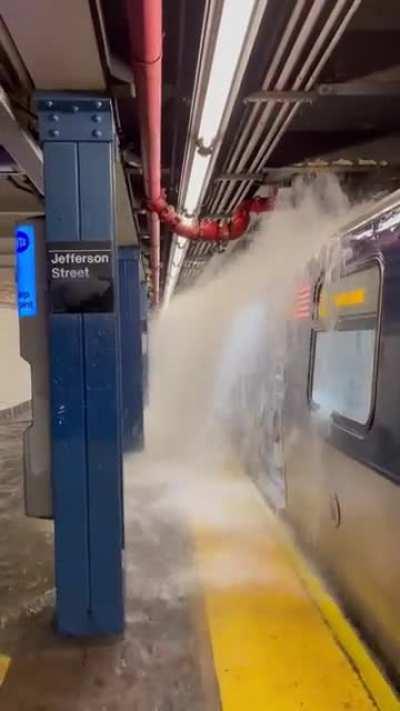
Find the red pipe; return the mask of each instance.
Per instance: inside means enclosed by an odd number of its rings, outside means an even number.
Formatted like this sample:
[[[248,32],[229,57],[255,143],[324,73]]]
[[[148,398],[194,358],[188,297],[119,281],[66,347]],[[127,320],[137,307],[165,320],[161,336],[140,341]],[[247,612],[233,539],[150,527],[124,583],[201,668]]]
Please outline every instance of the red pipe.
[[[168,205],[161,189],[161,135],[162,45],[162,0],[126,0],[129,32],[131,43],[132,66],[134,72],[138,112],[140,124],[144,180],[148,207],[150,211],[151,264],[153,288],[153,303],[156,307],[159,302],[160,256],[160,225],[159,216],[176,234],[192,239],[200,239],[208,241],[221,241],[237,239],[245,232],[249,224],[251,212],[259,213],[272,209],[274,198],[256,198],[252,200],[246,200],[234,210],[232,217],[226,221],[220,221],[203,219],[189,222],[178,215],[174,208]]]
[[[161,198],[161,100],[162,78],[162,0],[127,0],[127,12],[131,46],[131,55],[135,81],[137,103],[140,126],[144,178],[146,195],[150,204],[155,203]],[[150,217],[151,262],[153,289],[153,303],[158,306],[159,300],[160,256],[160,225],[158,215],[153,211]]]
[[[234,211],[230,219],[225,221],[217,220],[203,219],[190,222],[182,218],[172,206],[168,205],[163,194],[159,199],[149,203],[149,209],[157,213],[162,221],[168,225],[176,234],[192,240],[197,239],[208,241],[224,241],[237,239],[247,230],[250,220],[250,213],[260,213],[269,211],[274,208],[275,197],[256,197],[242,202]]]

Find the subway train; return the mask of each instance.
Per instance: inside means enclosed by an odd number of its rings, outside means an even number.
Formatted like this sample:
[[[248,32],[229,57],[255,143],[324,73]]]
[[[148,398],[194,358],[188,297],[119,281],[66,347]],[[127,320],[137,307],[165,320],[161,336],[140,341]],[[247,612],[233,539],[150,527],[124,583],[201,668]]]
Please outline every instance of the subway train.
[[[352,621],[382,662],[397,686],[400,679],[400,294],[400,190],[376,204],[368,214],[346,228],[306,267],[304,281],[299,288],[293,316],[288,323],[286,357],[282,395],[276,399],[273,419],[266,434],[270,455],[263,473],[272,486],[266,487],[267,494],[279,510],[289,523],[302,547],[316,564]],[[271,455],[278,445],[282,454],[276,461]]]

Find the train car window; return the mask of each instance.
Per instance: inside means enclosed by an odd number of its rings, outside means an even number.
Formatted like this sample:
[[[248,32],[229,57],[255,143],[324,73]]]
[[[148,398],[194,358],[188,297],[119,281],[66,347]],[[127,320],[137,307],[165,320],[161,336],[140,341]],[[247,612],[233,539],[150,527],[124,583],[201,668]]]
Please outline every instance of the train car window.
[[[334,413],[363,426],[368,423],[373,405],[375,361],[379,305],[380,281],[380,267],[375,263],[321,287],[318,298],[313,340],[313,366],[311,396],[312,401],[320,410],[328,415]]]

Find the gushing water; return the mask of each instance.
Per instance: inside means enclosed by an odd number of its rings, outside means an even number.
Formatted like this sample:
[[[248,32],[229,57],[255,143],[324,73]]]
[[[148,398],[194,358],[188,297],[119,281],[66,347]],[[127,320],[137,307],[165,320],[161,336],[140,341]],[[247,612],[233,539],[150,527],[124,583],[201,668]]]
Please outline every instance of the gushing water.
[[[243,536],[253,527],[246,514],[240,515],[240,502],[245,494],[241,480],[233,482],[225,477],[226,463],[246,457],[246,450],[261,450],[266,440],[264,428],[271,411],[272,388],[285,357],[284,326],[293,306],[294,295],[304,266],[349,218],[350,206],[336,179],[326,174],[309,185],[299,181],[290,191],[281,194],[276,209],[260,222],[246,250],[216,258],[194,288],[176,297],[152,324],[150,345],[151,352],[150,406],[147,418],[146,452],[130,461],[127,515],[149,539],[156,538],[160,520],[188,528],[194,520],[197,526]],[[222,584],[230,575],[262,574],[236,562],[232,566],[217,565]],[[173,579],[188,582],[188,571],[175,570]],[[261,476],[268,476],[262,464],[272,453],[263,451],[260,457]],[[232,518],[232,503],[236,500],[239,514]],[[213,582],[217,582],[214,567],[212,573]]]

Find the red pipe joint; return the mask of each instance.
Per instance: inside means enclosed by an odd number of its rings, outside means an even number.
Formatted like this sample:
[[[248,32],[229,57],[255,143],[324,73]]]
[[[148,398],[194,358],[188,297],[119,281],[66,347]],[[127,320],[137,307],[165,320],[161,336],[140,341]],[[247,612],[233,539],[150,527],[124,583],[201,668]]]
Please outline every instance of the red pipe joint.
[[[168,225],[175,234],[194,240],[199,239],[207,241],[227,241],[237,239],[245,233],[249,225],[251,212],[258,214],[272,210],[275,203],[275,197],[257,197],[243,201],[234,211],[231,218],[227,220],[217,220],[205,219],[190,221],[181,217],[172,206],[167,203],[164,193],[158,200],[149,201],[148,206],[149,210],[158,214],[162,222]]]

